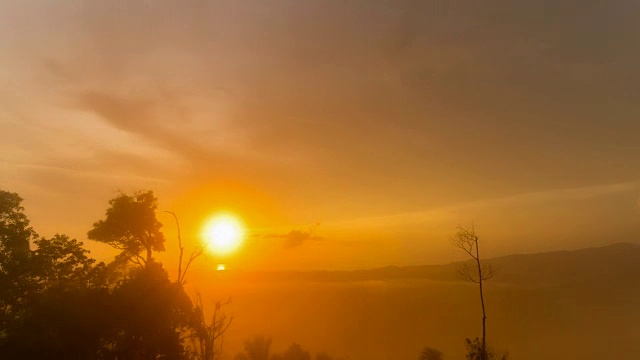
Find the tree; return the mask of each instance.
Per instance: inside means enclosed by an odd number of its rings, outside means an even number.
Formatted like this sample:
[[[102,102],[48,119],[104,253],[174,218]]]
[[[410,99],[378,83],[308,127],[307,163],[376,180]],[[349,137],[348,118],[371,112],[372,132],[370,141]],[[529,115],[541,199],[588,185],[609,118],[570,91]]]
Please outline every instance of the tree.
[[[97,221],[88,233],[88,238],[97,241],[108,244],[122,251],[121,256],[134,263],[144,267],[153,261],[152,251],[164,251],[164,236],[161,231],[162,224],[156,219],[157,199],[151,190],[130,195],[122,193],[113,199],[109,201],[110,207],[106,210],[105,219]],[[140,255],[144,250],[146,257]]]
[[[29,262],[31,254],[30,247],[30,241],[36,237],[36,233],[29,225],[29,221],[21,205],[22,199],[18,194],[0,190],[0,290],[0,334],[6,327],[6,323],[16,316],[16,308],[24,302],[33,283],[30,276],[30,266]]]
[[[193,321],[190,327],[191,352],[193,357],[198,360],[213,360],[221,354],[222,341],[224,334],[230,326],[233,319],[228,317],[222,313],[222,307],[229,303],[216,302],[210,323],[208,322],[204,314],[204,306],[200,294],[197,294],[195,304]]]
[[[425,347],[421,354],[419,358],[419,360],[442,360],[443,356],[443,354],[439,351],[435,349],[429,347]]]
[[[294,343],[290,345],[290,346],[283,354],[282,358],[284,359],[282,360],[311,360],[311,358],[310,353],[302,348],[299,344],[295,343]]]
[[[508,353],[498,353],[482,344],[480,340],[476,337],[474,340],[466,339],[467,354],[466,357],[467,360],[508,360]]]
[[[18,194],[5,191],[0,191],[0,269],[3,271],[11,271],[22,267],[21,262],[27,261],[30,249],[30,242],[36,235],[35,231],[29,226],[29,221],[27,217],[24,213],[24,209],[21,205],[22,199]]]
[[[0,358],[19,359],[96,359],[101,347],[102,339],[109,334],[114,318],[111,309],[111,298],[109,293],[105,288],[87,287],[79,283],[66,281],[52,284],[32,297],[26,306],[21,317],[9,328],[5,339],[0,345]]]
[[[475,233],[475,229],[473,225],[469,227],[459,227],[457,232],[450,238],[453,245],[465,251],[473,260],[473,265],[464,264],[458,269],[458,274],[461,279],[478,284],[479,288],[480,300],[482,312],[482,340],[480,349],[481,351],[479,360],[487,360],[486,343],[486,317],[485,303],[483,291],[483,281],[490,279],[494,276],[494,272],[491,266],[486,264],[482,264],[480,256],[478,237]]]
[[[324,352],[320,352],[316,354],[316,356],[315,360],[333,360],[333,357],[330,355]]]
[[[105,360],[128,359],[188,359],[189,355],[184,346],[184,337],[196,318],[191,301],[180,282],[172,282],[161,264],[154,261],[151,252],[163,249],[164,238],[160,232],[160,223],[155,219],[156,199],[151,192],[137,193],[133,196],[121,195],[112,200],[105,220],[97,222],[89,233],[92,238],[113,245],[123,251],[111,264],[95,263],[81,242],[64,235],[37,239],[20,204],[22,200],[17,194],[0,191],[0,311],[0,358],[19,359],[97,359]],[[214,336],[220,336],[220,324],[226,324],[227,320],[216,312],[212,327]],[[130,268],[126,265],[130,260],[144,266]],[[139,255],[146,250],[146,259]],[[30,249],[32,239],[34,250]]]
[[[88,257],[89,251],[83,248],[83,243],[64,235],[56,234],[53,238],[49,239],[42,238],[34,242],[36,248],[32,254],[32,268],[35,278],[42,287],[50,286],[57,283],[68,282],[84,282],[88,281],[95,260]]]
[[[0,329],[0,358],[94,359],[104,323],[99,320],[105,313],[97,304],[105,304],[109,294],[98,287],[91,289],[87,286],[94,283],[93,278],[101,267],[93,267],[94,260],[88,257],[89,251],[82,248],[82,244],[64,235],[57,235],[50,239],[36,239],[36,233],[29,226],[29,221],[20,205],[22,200],[17,194],[0,191],[0,299],[3,313]],[[35,249],[31,251],[30,246],[32,239]]]
[[[158,262],[150,261],[144,267],[134,269],[129,276],[120,286],[113,290],[110,301],[111,306],[109,310],[114,321],[110,334],[102,340],[105,345],[103,349],[104,357],[110,359],[179,359],[185,357],[182,335],[188,327],[192,318],[192,303],[180,284],[170,281],[167,273]]]
[[[236,355],[235,359],[260,360],[269,360],[270,350],[272,339],[269,337],[261,336],[257,335],[250,339],[245,342],[244,347],[245,353]]]

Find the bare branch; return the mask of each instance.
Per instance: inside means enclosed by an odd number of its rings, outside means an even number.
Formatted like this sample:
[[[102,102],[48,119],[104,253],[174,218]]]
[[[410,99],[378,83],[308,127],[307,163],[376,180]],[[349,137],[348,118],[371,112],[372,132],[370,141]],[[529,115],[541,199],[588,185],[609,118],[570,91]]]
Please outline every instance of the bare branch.
[[[217,335],[213,338],[216,339],[223,335],[228,329],[232,323],[232,322],[234,318],[232,317],[230,317],[225,326],[220,328],[218,331]],[[225,321],[221,321],[219,324],[219,325],[223,325]],[[226,316],[225,318],[223,320],[226,320]]]
[[[179,252],[178,273],[178,283],[182,284],[182,262],[184,250],[181,239],[181,234],[179,221],[177,216],[174,212],[168,211],[163,211],[170,214],[174,217],[176,223],[178,235]]]
[[[457,270],[457,276],[462,280],[470,282],[477,283],[479,282],[477,274],[477,272],[471,265],[467,264],[462,264]]]
[[[473,253],[476,251],[478,238],[475,234],[475,231],[473,225],[467,228],[461,227],[463,226],[458,227],[458,231],[450,238],[452,245],[461,249],[465,251],[468,255],[477,260],[477,255]]]
[[[494,268],[493,268],[491,264],[482,264],[482,268],[481,266],[482,272],[482,280],[486,280],[490,279],[494,277],[496,272]]]
[[[197,314],[197,319],[194,324],[188,337],[190,339],[194,357],[197,359],[208,360],[218,359],[222,351],[223,340],[225,332],[228,330],[233,320],[233,317],[228,317],[222,313],[222,307],[230,302],[230,300],[224,303],[220,301],[216,302],[209,322],[205,319],[202,297],[197,292],[194,301]]]
[[[142,267],[145,267],[146,262],[145,259],[138,254],[134,254],[128,255],[130,254],[123,253],[127,260]]]
[[[204,248],[204,246],[199,247],[196,251],[192,252],[188,261],[185,266],[184,270],[182,274],[182,278],[180,279],[180,283],[183,285],[187,284],[186,283],[186,279],[185,281],[186,274],[193,260],[194,260],[201,255],[202,255]]]

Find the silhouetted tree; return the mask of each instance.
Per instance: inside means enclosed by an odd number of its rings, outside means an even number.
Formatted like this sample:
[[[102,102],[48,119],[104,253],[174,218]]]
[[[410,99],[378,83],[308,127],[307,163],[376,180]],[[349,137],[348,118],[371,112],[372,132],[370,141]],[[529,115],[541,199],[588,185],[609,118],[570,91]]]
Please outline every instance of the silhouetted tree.
[[[299,344],[295,343],[294,343],[290,345],[290,346],[283,354],[282,359],[285,360],[311,360],[311,357],[309,352],[303,349],[302,348]]]
[[[32,259],[32,269],[36,278],[40,285],[45,287],[64,282],[84,282],[88,281],[91,274],[92,266],[95,260],[88,257],[89,251],[82,247],[83,243],[64,235],[57,234],[53,238],[49,239],[42,238],[34,241],[36,248],[33,252]]]
[[[164,251],[164,236],[160,230],[163,225],[156,219],[157,199],[151,190],[130,195],[122,193],[109,201],[110,206],[106,211],[106,218],[96,222],[88,233],[88,238],[97,241],[108,244],[121,251],[121,256],[138,265],[144,266],[152,261],[152,251]],[[142,251],[146,253],[145,257],[141,256]]]
[[[41,359],[91,359],[96,356],[99,340],[106,327],[101,318],[106,312],[98,304],[105,304],[109,294],[97,286],[100,271],[105,265],[93,266],[94,260],[88,257],[88,251],[82,248],[82,243],[63,235],[57,235],[50,239],[41,238],[36,240],[36,233],[28,226],[29,222],[20,205],[22,200],[17,194],[0,191],[0,277],[1,285],[0,298],[3,305],[3,319],[0,330],[0,358]],[[29,249],[33,239],[34,250]]]
[[[209,323],[204,314],[204,306],[200,294],[197,294],[195,302],[194,315],[189,333],[189,337],[191,341],[191,355],[198,360],[213,360],[219,357],[222,352],[222,347],[223,337],[225,333],[230,326],[233,319],[228,317],[222,313],[222,307],[228,303],[215,302],[213,314]]]
[[[484,344],[476,337],[474,340],[466,339],[467,354],[466,357],[467,360],[507,360],[509,356],[508,357],[508,353],[501,354],[496,352],[489,348]]]
[[[236,355],[235,359],[238,360],[246,359],[247,360],[270,360],[270,349],[272,341],[270,337],[266,337],[257,335],[252,338],[244,342],[244,354],[240,354]]]
[[[112,327],[113,315],[111,311],[110,296],[109,292],[103,288],[86,287],[73,282],[64,282],[51,285],[39,293],[30,300],[22,317],[8,331],[6,341],[0,348],[0,358],[13,359],[50,359],[81,360],[98,359],[102,340],[109,332]]]
[[[298,343],[293,343],[282,353],[277,353],[269,356],[271,344],[271,338],[260,336],[256,336],[245,342],[244,351],[243,353],[238,353],[234,358],[234,360],[311,360],[312,358],[310,352],[305,350]],[[332,360],[335,358],[324,352],[318,352],[315,357],[316,360]],[[341,357],[336,360],[343,360]]]
[[[145,267],[134,269],[129,278],[123,281],[121,285],[113,291],[110,302],[114,323],[110,334],[104,341],[105,345],[103,351],[105,357],[111,359],[179,359],[186,356],[181,335],[187,328],[192,317],[192,303],[180,284],[170,281],[167,273],[160,264],[152,260],[147,262]]]
[[[443,356],[443,354],[439,351],[430,347],[425,347],[423,351],[422,351],[420,355],[419,360],[442,360]]]
[[[483,281],[493,278],[494,272],[490,265],[482,264],[481,261],[479,249],[478,237],[475,233],[475,229],[473,225],[467,228],[459,227],[457,232],[450,238],[453,245],[465,251],[474,261],[474,265],[470,266],[464,263],[459,269],[458,274],[461,279],[472,282],[477,283],[479,287],[480,299],[482,314],[482,336],[481,351],[479,360],[487,360],[486,353],[486,314],[483,290]]]
[[[15,359],[113,360],[120,359],[188,359],[190,354],[186,351],[183,336],[194,326],[194,319],[201,319],[201,324],[210,325],[203,321],[202,311],[196,313],[180,282],[171,282],[167,273],[151,256],[151,251],[162,250],[164,238],[160,232],[160,224],[155,218],[156,199],[151,192],[137,193],[133,196],[121,195],[111,201],[105,220],[97,222],[89,233],[92,238],[112,245],[123,251],[111,264],[95,264],[81,242],[64,235],[37,239],[20,204],[22,200],[16,193],[0,192],[0,326],[0,359]],[[228,324],[228,320],[220,316],[219,307],[209,329],[214,337],[219,336],[221,324]],[[130,260],[144,266],[129,268],[126,264]],[[146,250],[147,257],[143,259],[139,254]],[[33,239],[33,251],[29,246]]]
[[[318,353],[317,352],[315,359],[318,360],[333,360],[333,357],[326,353],[322,352]]]
[[[30,271],[30,241],[36,237],[36,233],[29,225],[29,221],[21,205],[22,199],[18,194],[0,190],[0,312],[0,334],[7,328],[8,322],[14,320],[18,315],[18,307],[23,304],[33,283]]]

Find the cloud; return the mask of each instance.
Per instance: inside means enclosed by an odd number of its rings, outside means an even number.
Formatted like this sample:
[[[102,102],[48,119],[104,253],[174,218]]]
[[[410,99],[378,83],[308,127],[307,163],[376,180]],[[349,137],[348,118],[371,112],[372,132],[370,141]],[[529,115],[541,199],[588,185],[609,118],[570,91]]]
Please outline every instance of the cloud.
[[[278,239],[283,241],[283,247],[288,249],[298,247],[302,245],[308,241],[319,241],[324,239],[324,238],[315,234],[315,228],[317,225],[311,229],[307,231],[297,230],[291,230],[290,232],[283,234],[267,234],[260,236],[264,239]]]
[[[203,148],[183,137],[171,127],[179,124],[181,119],[177,118],[172,121],[166,121],[167,112],[172,115],[170,109],[159,109],[159,99],[130,99],[99,92],[86,92],[78,97],[79,105],[82,109],[93,112],[114,127],[153,142],[162,147],[182,153],[188,153],[195,155],[206,153]],[[162,110],[166,113],[161,117],[158,110]]]
[[[547,190],[523,193],[505,197],[491,198],[436,208],[428,210],[346,220],[326,225],[331,226],[335,225],[344,227],[371,226],[371,224],[378,224],[382,227],[392,225],[400,226],[409,224],[422,223],[426,219],[430,222],[440,222],[461,214],[481,214],[487,212],[493,213],[497,210],[504,209],[509,212],[516,208],[524,209],[536,206],[544,206],[549,204],[574,203],[591,199],[604,198],[618,194],[632,193],[640,191],[640,182],[627,182],[568,188]],[[637,201],[640,207],[640,196]]]

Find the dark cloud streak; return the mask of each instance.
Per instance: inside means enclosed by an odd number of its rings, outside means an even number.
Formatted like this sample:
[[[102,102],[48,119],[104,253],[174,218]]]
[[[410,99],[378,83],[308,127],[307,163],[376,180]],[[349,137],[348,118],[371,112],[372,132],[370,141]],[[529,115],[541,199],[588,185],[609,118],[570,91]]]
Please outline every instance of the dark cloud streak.
[[[319,241],[324,240],[324,238],[315,234],[315,229],[311,229],[307,231],[297,230],[293,230],[285,234],[266,234],[258,236],[263,239],[275,239],[283,241],[283,247],[287,249],[298,247],[309,241]]]

